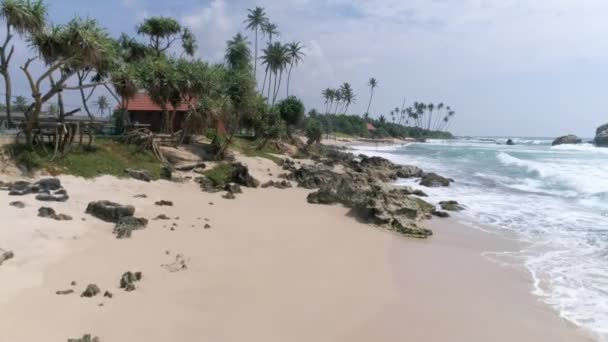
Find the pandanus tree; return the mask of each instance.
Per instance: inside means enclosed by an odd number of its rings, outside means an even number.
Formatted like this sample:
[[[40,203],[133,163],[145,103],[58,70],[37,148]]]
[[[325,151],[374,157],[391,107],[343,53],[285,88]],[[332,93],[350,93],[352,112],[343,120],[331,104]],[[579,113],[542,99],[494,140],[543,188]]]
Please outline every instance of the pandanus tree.
[[[114,67],[117,51],[115,42],[109,35],[106,30],[100,27],[94,19],[76,19],[71,20],[68,24],[48,27],[39,32],[35,32],[26,36],[32,48],[37,52],[37,56],[27,60],[21,68],[26,76],[32,95],[33,102],[25,113],[27,119],[24,131],[28,145],[33,142],[33,130],[38,121],[42,106],[56,95],[65,90],[75,90],[97,86],[97,83],[68,86],[67,82],[80,70],[93,69],[100,73],[106,73]],[[30,69],[31,64],[38,59],[43,63],[44,68],[39,76],[34,74]],[[53,75],[59,72],[59,77],[56,81]],[[44,82],[49,82],[49,86],[44,88]]]
[[[4,78],[5,108],[7,115],[8,126],[12,126],[12,118],[11,114],[12,106],[11,102],[12,94],[12,82],[9,70],[9,66],[15,51],[15,46],[11,43],[15,33],[21,36],[27,37],[41,31],[45,26],[47,12],[47,8],[42,0],[33,1],[27,0],[3,0],[0,5],[0,17],[6,24],[5,38],[0,48],[0,74]]]
[[[365,115],[366,113],[369,117],[369,111],[371,106],[375,88],[379,87],[378,86],[378,81],[374,78],[373,77],[369,79],[368,85],[370,88],[370,98],[369,100],[367,109]]]
[[[268,21],[264,8],[260,7],[256,7],[255,9],[248,9],[248,13],[247,18],[244,23],[247,25],[246,28],[255,32],[254,62],[254,77],[257,77],[258,51],[258,36],[259,30],[263,29],[265,25]]]
[[[161,17],[152,17],[144,20],[144,22],[137,27],[137,33],[148,38],[148,44],[151,49],[153,49],[157,57],[159,57],[167,52],[175,42],[179,41],[181,42],[184,53],[190,56],[194,55],[197,48],[196,40],[192,32],[189,28],[183,26],[173,18]]]
[[[289,59],[289,69],[287,81],[286,90],[287,97],[289,97],[289,90],[291,78],[291,75],[294,65],[296,66],[303,61],[303,57],[307,55],[303,52],[304,46],[299,42],[294,42],[287,44],[287,51]]]

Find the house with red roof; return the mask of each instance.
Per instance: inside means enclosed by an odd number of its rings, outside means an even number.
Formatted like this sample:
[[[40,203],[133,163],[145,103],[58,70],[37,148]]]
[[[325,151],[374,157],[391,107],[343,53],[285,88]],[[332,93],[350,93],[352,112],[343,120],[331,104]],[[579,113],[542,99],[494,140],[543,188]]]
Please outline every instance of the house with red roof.
[[[163,125],[163,114],[161,106],[154,102],[146,92],[138,92],[135,96],[124,103],[124,105],[128,113],[131,124],[138,125],[149,125],[149,129],[154,132],[161,132]],[[188,104],[189,103],[183,102],[175,109],[171,104],[167,104],[167,107],[170,114],[175,110],[175,115],[173,119],[173,130],[177,131],[181,129],[184,120],[189,109]]]
[[[366,126],[367,129],[369,133],[376,131],[376,127],[372,125],[372,124],[368,122]]]

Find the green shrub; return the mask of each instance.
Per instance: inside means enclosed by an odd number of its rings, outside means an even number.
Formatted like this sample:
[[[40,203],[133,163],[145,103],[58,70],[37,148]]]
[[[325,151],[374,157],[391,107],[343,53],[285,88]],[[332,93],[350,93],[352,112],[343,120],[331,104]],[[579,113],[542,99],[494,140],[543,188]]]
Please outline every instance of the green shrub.
[[[307,144],[310,145],[314,143],[320,143],[321,139],[322,139],[323,129],[319,121],[315,119],[310,119],[307,123],[305,133],[308,140]]]
[[[204,175],[212,181],[214,185],[222,187],[228,183],[229,183],[232,178],[233,173],[234,169],[232,165],[227,163],[220,163],[212,169],[204,172]]]

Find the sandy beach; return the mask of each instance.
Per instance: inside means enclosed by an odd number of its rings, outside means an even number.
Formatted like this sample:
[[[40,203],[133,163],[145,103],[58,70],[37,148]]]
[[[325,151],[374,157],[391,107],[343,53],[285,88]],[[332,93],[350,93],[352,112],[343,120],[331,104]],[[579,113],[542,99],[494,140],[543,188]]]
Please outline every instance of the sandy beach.
[[[531,283],[525,271],[504,267],[481,256],[482,251],[507,250],[518,247],[509,241],[465,227],[450,219],[429,222],[436,235],[427,240],[412,239],[357,222],[341,207],[306,204],[307,189],[248,189],[234,201],[200,191],[196,183],[143,182],[105,177],[89,180],[72,177],[60,177],[71,198],[65,203],[50,205],[59,212],[74,216],[74,221],[59,222],[35,216],[40,203],[28,196],[20,198],[27,206],[20,210],[7,205],[16,198],[0,191],[0,211],[3,223],[0,248],[11,248],[16,257],[0,266],[0,342],[63,341],[89,333],[105,341],[162,341],[187,340],[236,341],[593,341],[530,294]],[[107,199],[136,206],[136,216],[151,218],[163,213],[173,219],[165,221],[151,221],[147,229],[134,232],[131,239],[119,240],[112,234],[112,226],[84,213],[88,201]],[[265,159],[245,158],[253,175],[263,181],[279,171],[277,166]],[[119,289],[120,276],[126,271],[143,271],[143,278],[132,293]],[[103,292],[110,291],[114,297],[80,298],[80,293],[91,283],[97,284]],[[163,199],[175,202],[173,207],[157,207],[154,202]],[[56,295],[57,290],[75,289],[72,295]],[[176,267],[182,259],[188,268]],[[148,198],[133,198],[144,193]]]

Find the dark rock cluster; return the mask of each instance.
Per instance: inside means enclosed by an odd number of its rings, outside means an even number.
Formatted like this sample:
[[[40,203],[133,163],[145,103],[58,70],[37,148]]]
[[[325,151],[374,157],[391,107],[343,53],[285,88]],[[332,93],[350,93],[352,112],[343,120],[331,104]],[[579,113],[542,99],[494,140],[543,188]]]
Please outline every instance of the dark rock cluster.
[[[132,272],[128,271],[130,272],[126,272],[121,276],[120,283],[120,288],[123,289],[128,292],[134,291],[136,289],[135,284],[135,282],[141,281],[142,277],[142,272]]]
[[[19,181],[12,183],[8,183],[0,182],[0,190],[9,191],[9,196],[23,196],[32,194],[36,195],[36,199],[40,201],[51,202],[66,202],[69,198],[67,191],[63,188],[59,179],[55,178],[46,178],[33,183],[25,181]]]

